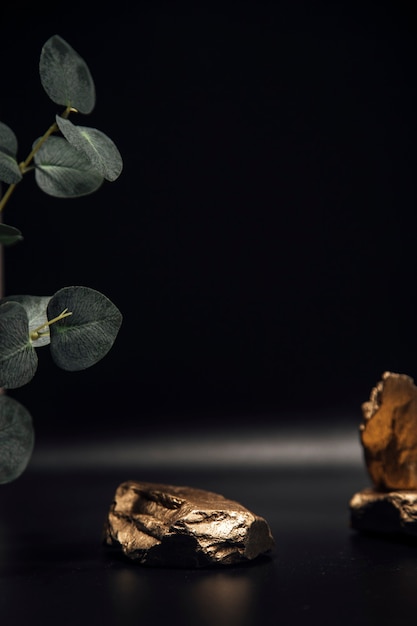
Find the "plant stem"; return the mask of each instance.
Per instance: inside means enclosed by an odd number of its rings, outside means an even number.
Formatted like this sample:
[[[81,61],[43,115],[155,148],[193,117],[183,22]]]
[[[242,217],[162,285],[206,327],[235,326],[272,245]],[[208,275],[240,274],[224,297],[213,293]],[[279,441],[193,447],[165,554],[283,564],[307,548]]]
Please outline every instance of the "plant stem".
[[[40,338],[44,333],[40,332],[44,329],[47,328],[51,325],[73,314],[66,308],[57,316],[51,320],[48,321],[32,331],[30,334],[30,340],[34,341]]]
[[[45,142],[52,134],[58,130],[58,126],[56,122],[54,122],[36,143],[25,160],[19,164],[19,168],[22,174],[24,174],[28,171],[28,167],[36,154]],[[12,194],[18,183],[11,183],[6,192],[0,201],[0,214]],[[67,107],[62,114],[61,117],[67,119],[70,113],[77,111],[72,107]]]
[[[20,169],[24,174],[27,169],[28,165],[29,165],[40,148],[45,142],[49,137],[52,134],[58,130],[58,127],[55,121],[48,129],[45,133],[38,141],[33,148],[26,159],[21,163],[19,165]]]
[[[14,190],[16,186],[16,183],[12,183],[14,184],[10,184],[6,192],[2,198],[0,202],[0,213],[1,213],[4,207]]]
[[[58,127],[55,121],[48,129],[44,135],[40,138],[31,151],[28,156],[24,161],[19,164],[19,168],[22,174],[26,173],[28,167],[37,152],[43,144],[49,137],[52,134],[58,129]],[[9,186],[0,203],[0,212],[1,212],[15,189],[18,183],[13,183],[9,185]]]

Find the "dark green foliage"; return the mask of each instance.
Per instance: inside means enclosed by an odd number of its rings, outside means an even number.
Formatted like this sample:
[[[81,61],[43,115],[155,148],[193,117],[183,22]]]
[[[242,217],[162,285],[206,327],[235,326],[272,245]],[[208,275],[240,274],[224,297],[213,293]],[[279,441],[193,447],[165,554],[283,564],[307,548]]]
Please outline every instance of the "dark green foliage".
[[[55,103],[65,107],[64,111],[55,117],[55,123],[39,138],[34,142],[31,154],[19,164],[17,158],[18,143],[14,132],[5,124],[0,121],[0,181],[13,185],[20,183],[24,175],[31,170],[35,170],[35,179],[40,189],[49,195],[57,197],[74,198],[87,195],[97,191],[105,180],[113,183],[120,175],[123,168],[122,158],[118,149],[112,140],[104,133],[98,129],[75,125],[67,119],[70,114],[79,113],[88,114],[94,109],[96,99],[94,83],[87,65],[77,52],[58,35],[54,35],[44,45],[41,52],[39,67],[40,80],[49,98]],[[16,238],[11,242],[7,240],[7,233],[3,233],[5,239],[0,239],[0,243],[16,243],[20,238]],[[3,207],[0,203],[0,212]]]
[[[120,327],[122,320],[122,315],[116,306],[103,294],[90,288],[77,286],[63,288],[52,297],[48,305],[47,313],[49,319],[56,317],[64,310],[68,309],[73,314],[50,326],[51,340],[51,354],[54,361],[60,368],[70,371],[75,371],[85,369],[93,365],[106,355],[112,346]]]
[[[102,175],[92,166],[90,161],[63,138],[50,136],[35,155],[35,162],[36,168],[35,173],[36,181],[41,190],[49,195],[57,197],[78,197],[90,194],[100,187],[104,179]]]
[[[0,306],[0,386],[8,389],[20,387],[28,383],[33,377],[36,371],[38,363],[36,352],[30,341],[29,332],[29,325],[27,313],[24,307],[20,304],[16,302],[6,302]]]
[[[12,295],[14,296],[8,296],[0,300],[0,305],[6,302],[16,302],[23,306],[27,315],[28,323],[28,330],[29,334],[39,327],[46,325],[48,321],[46,310],[51,297],[49,296]],[[37,348],[50,343],[49,333],[48,331],[45,335],[35,340],[31,340],[33,346]]]
[[[4,246],[12,245],[23,239],[22,235],[19,229],[5,224],[0,224],[0,245],[6,245]]]
[[[61,289],[51,297],[29,296],[25,295],[9,296],[0,300],[0,387],[8,389],[20,387],[28,383],[36,373],[38,360],[35,349],[50,344],[51,356],[58,367],[68,371],[76,371],[85,369],[95,364],[107,354],[114,342],[122,322],[122,315],[116,306],[105,296],[96,290],[82,286],[74,286]],[[67,315],[59,319],[63,313]]]
[[[31,457],[34,445],[34,432],[30,413],[18,402],[5,395],[0,395],[0,482],[1,484],[10,482],[18,478],[25,469]]]
[[[6,396],[5,391],[26,385],[35,375],[38,364],[37,348],[49,345],[52,358],[57,366],[68,371],[82,370],[95,364],[106,355],[114,343],[122,322],[122,315],[118,309],[106,296],[88,287],[74,286],[61,289],[51,296],[13,295],[0,299],[0,483],[10,482],[19,476],[25,469],[32,453],[34,438],[31,416],[23,406]],[[98,190],[105,180],[113,182],[120,176],[123,166],[121,155],[112,140],[98,129],[74,125],[67,117],[74,113],[90,114],[95,105],[95,87],[88,66],[76,51],[58,35],[54,35],[44,45],[41,52],[39,67],[40,80],[49,98],[64,109],[44,134],[36,140],[26,160],[18,162],[18,141],[13,131],[5,124],[0,122],[0,182],[10,185],[0,202],[0,216],[14,189],[28,172],[34,171],[38,187],[48,195],[64,198],[74,198],[90,194]],[[0,245],[10,245],[22,240],[22,233],[15,227],[0,223]]]
[[[109,181],[113,181],[117,179],[121,173],[122,169],[122,158],[117,148],[111,139],[99,130],[92,128],[76,126],[68,120],[58,116],[57,115],[56,120],[58,126],[65,137],[72,146],[85,155],[92,165],[103,177]]]
[[[39,66],[40,79],[43,87],[52,101],[67,108],[72,107],[84,114],[91,113],[95,105],[95,86],[88,67],[84,61],[72,47],[58,35],[53,35],[44,45],[42,49]]]
[[[0,180],[8,184],[13,184],[17,183],[23,178],[17,161],[17,155],[18,145],[16,137],[12,130],[5,124],[0,122]]]

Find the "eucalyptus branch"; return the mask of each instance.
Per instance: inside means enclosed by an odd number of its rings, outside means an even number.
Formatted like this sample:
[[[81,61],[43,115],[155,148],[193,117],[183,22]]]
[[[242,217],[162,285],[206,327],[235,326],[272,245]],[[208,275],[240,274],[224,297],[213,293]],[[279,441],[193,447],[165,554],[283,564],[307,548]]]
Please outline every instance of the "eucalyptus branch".
[[[47,130],[42,137],[38,140],[25,160],[19,163],[19,169],[23,175],[29,171],[29,166],[33,160],[36,154],[45,142],[51,135],[59,130],[57,123],[55,121]],[[18,183],[11,183],[0,201],[0,213],[1,213]],[[78,112],[75,108],[68,106],[60,116],[66,120],[71,112]]]
[[[3,292],[2,245],[13,245],[24,238],[18,228],[2,223],[2,212],[17,185],[28,171],[34,171],[34,178],[39,189],[50,196],[60,198],[75,198],[88,195],[98,190],[105,180],[112,182],[121,174],[123,165],[122,157],[113,141],[98,129],[74,125],[68,118],[72,112],[90,114],[95,105],[95,86],[87,64],[73,48],[58,35],[54,35],[43,45],[39,63],[39,75],[46,94],[62,111],[41,137],[32,142],[30,152],[24,161],[17,161],[18,142],[14,131],[0,120],[0,184],[5,183],[8,187],[0,202],[0,484],[11,482],[23,472],[29,462],[34,444],[34,432],[31,415],[23,405],[8,396],[7,390],[19,388],[29,383],[35,375],[38,365],[37,349],[49,344],[52,361],[60,368],[67,371],[79,371],[89,368],[102,359],[112,347],[122,322],[122,313],[105,295],[93,289],[79,285],[61,288],[51,296],[15,295],[6,297]],[[71,324],[57,323],[71,315]]]

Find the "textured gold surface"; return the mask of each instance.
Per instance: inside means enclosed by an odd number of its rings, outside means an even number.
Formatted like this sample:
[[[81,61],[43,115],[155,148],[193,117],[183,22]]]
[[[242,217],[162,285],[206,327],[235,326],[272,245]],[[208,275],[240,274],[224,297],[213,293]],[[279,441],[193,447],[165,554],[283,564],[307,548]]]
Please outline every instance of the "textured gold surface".
[[[375,487],[380,490],[417,489],[417,389],[412,378],[407,375],[385,372],[380,382],[372,389],[369,401],[362,404],[362,409],[364,421],[360,427],[360,434],[363,447],[367,469]]]
[[[213,565],[228,565],[252,560],[273,548],[274,542],[270,529],[265,519],[251,512],[243,506],[218,494],[189,487],[127,481],[118,486],[105,524],[104,541],[106,545],[118,548],[129,558],[141,564],[158,566],[197,567]]]

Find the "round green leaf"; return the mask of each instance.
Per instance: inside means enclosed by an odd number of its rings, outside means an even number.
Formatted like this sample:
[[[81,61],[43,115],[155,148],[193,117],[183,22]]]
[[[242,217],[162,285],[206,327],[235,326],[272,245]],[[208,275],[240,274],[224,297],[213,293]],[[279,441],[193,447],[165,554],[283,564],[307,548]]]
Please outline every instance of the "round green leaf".
[[[20,476],[26,468],[33,452],[34,444],[34,432],[32,420],[30,413],[20,403],[6,395],[0,395],[0,484],[11,482]]]
[[[88,195],[96,191],[102,185],[104,178],[91,165],[89,160],[62,137],[51,136],[41,147],[35,156],[35,178],[40,189],[49,195],[57,197],[78,197]]]
[[[6,125],[0,121],[0,180],[8,184],[13,184],[17,183],[23,178],[17,160],[17,152],[18,146],[16,137],[13,131]]]
[[[17,162],[17,160],[1,151],[0,152],[0,181],[4,182],[8,184],[14,184],[18,183],[22,179],[22,175]]]
[[[16,136],[10,127],[0,121],[0,150],[12,156],[16,157],[18,148],[18,144]]]
[[[28,318],[25,308],[20,304],[16,302],[4,302],[0,307],[0,387],[11,388],[15,388],[20,387],[28,383],[33,377],[36,371],[38,363],[38,359],[35,350],[30,342]]]
[[[76,371],[88,368],[96,363],[106,355],[112,346],[120,328],[122,320],[122,316],[119,310],[106,296],[91,288],[80,286],[74,286],[61,289],[50,300],[47,311],[48,319],[52,319],[58,316],[66,309],[73,314],[55,323],[50,326],[51,342],[50,346],[52,359],[60,368],[70,371]]]
[[[0,244],[7,246],[8,245],[12,245],[23,239],[21,231],[14,227],[6,225],[1,223],[0,226]]]
[[[64,136],[69,142],[73,146],[87,157],[91,164],[106,180],[113,181],[120,176],[123,166],[122,158],[118,149],[112,140],[106,135],[97,129],[74,125],[72,122],[57,115],[56,120],[58,126]]]
[[[40,77],[42,85],[50,99],[57,104],[77,109],[80,113],[89,114],[95,106],[95,86],[88,66],[79,54],[63,39],[57,35],[53,35],[44,45],[41,52],[39,68]]]
[[[40,337],[34,340],[30,339],[33,347],[38,348],[50,344],[50,335],[49,326],[46,325],[48,321],[47,314],[47,306],[52,296],[11,295],[3,298],[0,302],[1,305],[5,302],[17,302],[23,306],[27,314],[29,330],[29,338],[33,331],[45,325],[45,327]]]

